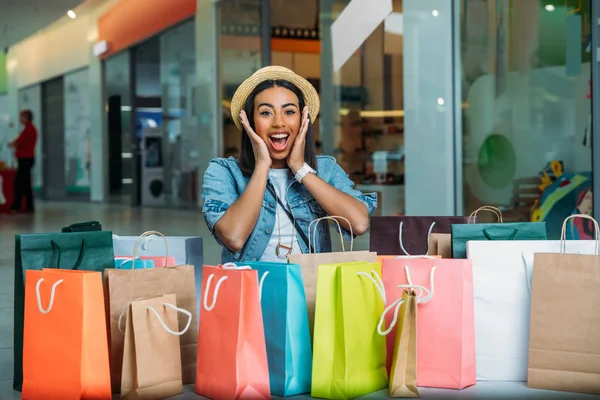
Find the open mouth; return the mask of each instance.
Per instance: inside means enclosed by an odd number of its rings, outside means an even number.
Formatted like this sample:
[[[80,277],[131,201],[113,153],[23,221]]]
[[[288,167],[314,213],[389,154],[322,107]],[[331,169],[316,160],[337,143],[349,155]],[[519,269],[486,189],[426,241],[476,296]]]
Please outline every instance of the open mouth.
[[[284,151],[287,146],[290,134],[286,133],[278,133],[276,134],[271,134],[269,137],[271,144],[275,151]]]

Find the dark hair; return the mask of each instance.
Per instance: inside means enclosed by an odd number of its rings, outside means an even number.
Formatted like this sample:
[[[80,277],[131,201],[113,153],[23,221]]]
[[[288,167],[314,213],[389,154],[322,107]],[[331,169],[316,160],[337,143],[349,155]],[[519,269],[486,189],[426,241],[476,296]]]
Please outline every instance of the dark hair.
[[[254,129],[254,101],[256,96],[263,91],[270,88],[281,87],[291,91],[298,97],[300,113],[304,109],[305,101],[302,91],[289,81],[285,80],[268,80],[260,83],[247,98],[244,107],[250,126]],[[255,159],[251,141],[244,128],[242,127],[241,146],[238,163],[243,174],[247,176],[252,174],[255,168]],[[316,151],[316,146],[312,123],[313,122],[309,122],[308,128],[305,140],[305,147],[304,158],[306,163],[310,165],[313,169],[317,170]]]
[[[20,115],[24,116],[29,122],[32,122],[33,120],[33,114],[31,110],[29,109],[25,109],[20,112]]]

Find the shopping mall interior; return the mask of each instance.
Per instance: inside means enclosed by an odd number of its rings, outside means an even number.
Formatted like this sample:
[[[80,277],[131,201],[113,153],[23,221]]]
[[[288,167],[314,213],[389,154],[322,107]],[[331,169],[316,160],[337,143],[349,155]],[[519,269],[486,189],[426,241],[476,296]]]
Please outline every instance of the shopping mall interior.
[[[493,212],[476,214],[480,223],[545,224],[547,241],[596,238],[593,220],[566,224],[573,215],[593,216],[600,207],[600,197],[591,196],[600,178],[600,109],[592,104],[600,92],[600,32],[600,1],[592,0],[30,0],[9,2],[0,6],[0,399],[22,398],[15,388],[17,288],[22,278],[20,236],[56,232],[76,222],[97,221],[117,239],[155,230],[169,237],[201,237],[204,265],[220,265],[224,245],[206,219],[205,173],[212,158],[239,158],[246,133],[237,128],[234,95],[242,83],[263,66],[285,66],[314,86],[320,100],[320,112],[312,125],[317,155],[333,157],[358,192],[376,194],[377,206],[369,217],[397,221],[418,216],[468,217],[482,207],[492,207]],[[525,381],[507,382],[478,378],[478,383],[459,392],[418,386],[422,398],[478,398],[589,397],[584,394],[528,389]],[[14,144],[28,129],[21,116],[26,109],[37,132],[30,177],[36,211],[19,202],[22,158]],[[381,233],[373,229],[352,241],[350,252],[373,251]],[[331,222],[333,253],[347,250]],[[402,222],[394,222],[393,239],[409,257],[402,243]],[[192,385],[184,385],[181,398],[202,398]],[[599,377],[598,353],[593,353],[592,370],[573,368]],[[305,203],[317,203],[319,217],[331,215],[311,196]],[[435,221],[421,241],[429,243],[433,230]],[[588,393],[600,394],[600,386],[591,384]],[[385,390],[367,398],[388,398]]]

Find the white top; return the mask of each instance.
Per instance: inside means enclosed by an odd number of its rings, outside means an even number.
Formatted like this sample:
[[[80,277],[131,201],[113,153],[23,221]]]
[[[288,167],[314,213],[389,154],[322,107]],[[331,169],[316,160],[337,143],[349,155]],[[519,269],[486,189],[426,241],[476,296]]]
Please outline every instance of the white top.
[[[276,216],[274,225],[269,242],[260,260],[260,261],[277,262],[287,262],[287,259],[281,259],[277,257],[276,248],[278,243],[288,247],[292,244],[293,249],[291,254],[300,254],[301,252],[294,230],[293,223],[281,207],[277,201],[276,206]],[[271,169],[269,173],[269,177],[274,187],[276,193],[279,199],[283,204],[287,204],[286,195],[289,169]],[[288,249],[280,248],[280,254],[285,255]]]

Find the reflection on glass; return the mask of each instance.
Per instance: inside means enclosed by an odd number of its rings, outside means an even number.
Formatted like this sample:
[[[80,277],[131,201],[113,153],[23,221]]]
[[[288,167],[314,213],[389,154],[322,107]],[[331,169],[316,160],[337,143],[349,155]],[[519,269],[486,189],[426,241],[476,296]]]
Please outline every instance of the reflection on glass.
[[[586,205],[591,198],[591,155],[589,135],[591,114],[589,93],[590,71],[590,0],[576,2],[464,0],[461,13],[462,81],[463,113],[463,150],[464,212],[468,213],[482,205],[494,205],[504,209],[504,221],[547,221],[549,238],[558,238],[563,219],[575,212],[592,213]],[[577,225],[568,231],[568,237],[586,237],[585,229]]]

